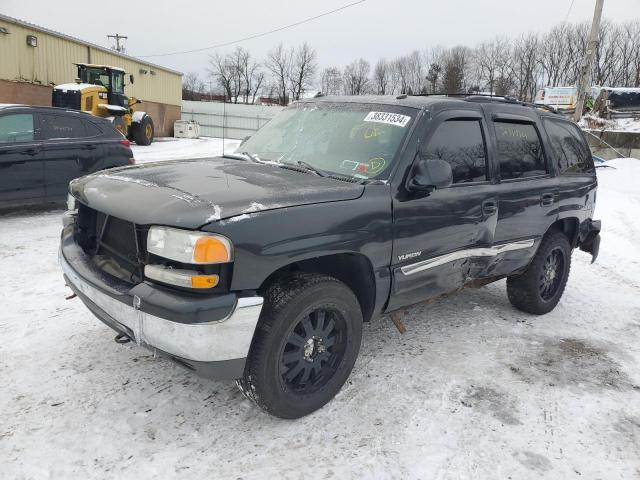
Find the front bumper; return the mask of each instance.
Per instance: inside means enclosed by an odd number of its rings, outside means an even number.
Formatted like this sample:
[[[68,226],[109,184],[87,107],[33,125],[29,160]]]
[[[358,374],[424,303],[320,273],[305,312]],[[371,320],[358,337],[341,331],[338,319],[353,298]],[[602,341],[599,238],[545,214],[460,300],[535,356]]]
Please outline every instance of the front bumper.
[[[208,378],[231,379],[242,376],[246,359],[261,311],[263,299],[257,296],[238,297],[234,294],[226,294],[204,300],[197,299],[162,290],[144,282],[131,288],[111,283],[93,269],[85,254],[72,240],[71,227],[63,231],[59,260],[67,284],[99,319],[118,332],[126,335],[140,345]]]

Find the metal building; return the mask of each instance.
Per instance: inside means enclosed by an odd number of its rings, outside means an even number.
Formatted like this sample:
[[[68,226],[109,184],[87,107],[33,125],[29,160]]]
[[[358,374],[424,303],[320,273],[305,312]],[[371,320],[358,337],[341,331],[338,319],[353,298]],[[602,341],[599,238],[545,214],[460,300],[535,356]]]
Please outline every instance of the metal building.
[[[126,86],[124,91],[127,95],[139,98],[143,101],[141,107],[153,118],[157,135],[173,135],[173,121],[179,120],[181,115],[182,73],[134,58],[134,57],[17,19],[0,14],[0,103],[18,103],[36,105],[51,105],[51,92],[54,85],[72,83],[77,75],[75,62],[110,65],[124,69],[126,73],[134,75],[134,83]]]

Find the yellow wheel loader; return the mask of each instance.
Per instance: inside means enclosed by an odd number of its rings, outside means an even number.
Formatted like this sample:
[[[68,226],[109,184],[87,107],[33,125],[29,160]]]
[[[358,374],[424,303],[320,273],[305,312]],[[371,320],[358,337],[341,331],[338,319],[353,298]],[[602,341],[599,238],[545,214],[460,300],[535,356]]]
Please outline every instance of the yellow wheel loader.
[[[125,71],[119,68],[110,66],[81,63],[76,63],[78,74],[75,83],[64,84],[54,87],[52,95],[52,106],[73,109],[84,111],[93,115],[110,119],[116,129],[128,138],[140,145],[148,145],[152,143],[154,136],[154,125],[151,117],[144,112],[136,109],[136,105],[142,102],[138,99],[126,96],[124,92],[125,82]],[[130,84],[134,81],[133,75],[129,75]]]

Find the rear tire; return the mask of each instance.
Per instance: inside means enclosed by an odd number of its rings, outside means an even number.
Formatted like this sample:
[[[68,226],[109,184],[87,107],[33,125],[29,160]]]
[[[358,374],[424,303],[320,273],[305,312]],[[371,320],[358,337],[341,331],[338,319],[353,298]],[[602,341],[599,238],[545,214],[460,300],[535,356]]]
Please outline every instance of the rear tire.
[[[154,125],[152,120],[150,116],[145,115],[139,123],[132,124],[131,131],[131,135],[135,142],[139,145],[150,145],[153,141],[155,132]]]
[[[322,407],[334,397],[346,381],[355,363],[361,343],[363,317],[357,298],[345,284],[327,275],[299,273],[285,277],[266,290],[264,306],[247,361],[243,378],[236,381],[239,387],[247,397],[268,413],[281,418],[294,419],[302,417]]]
[[[571,261],[571,247],[566,236],[560,232],[551,232],[546,234],[530,264],[524,272],[507,278],[507,294],[512,305],[522,311],[537,315],[546,314],[555,308],[563,293],[569,276]]]

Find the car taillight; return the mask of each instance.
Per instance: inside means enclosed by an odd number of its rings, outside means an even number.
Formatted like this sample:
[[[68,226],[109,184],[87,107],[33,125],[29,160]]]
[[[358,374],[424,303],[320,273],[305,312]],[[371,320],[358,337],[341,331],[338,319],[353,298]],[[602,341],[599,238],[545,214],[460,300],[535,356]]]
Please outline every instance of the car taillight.
[[[125,146],[128,147],[130,146],[130,141],[126,139],[124,139],[119,141],[120,144]]]

